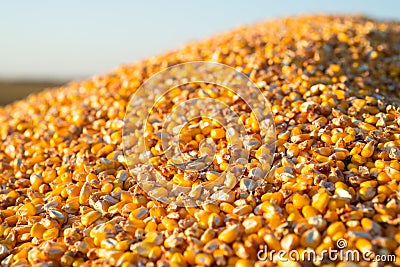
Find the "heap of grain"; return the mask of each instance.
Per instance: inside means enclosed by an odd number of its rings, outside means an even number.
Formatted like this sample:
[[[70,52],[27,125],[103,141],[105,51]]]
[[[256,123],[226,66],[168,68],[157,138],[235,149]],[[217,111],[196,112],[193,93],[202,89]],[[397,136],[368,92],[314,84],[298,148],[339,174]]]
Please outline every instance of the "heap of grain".
[[[191,44],[179,50],[118,69],[106,75],[49,90],[0,109],[0,258],[2,266],[195,266],[259,266],[312,264],[279,260],[276,256],[267,261],[257,260],[257,252],[265,248],[283,251],[312,249],[319,253],[330,248],[337,249],[337,240],[346,239],[347,249],[386,255],[397,255],[396,264],[400,264],[400,187],[400,110],[398,106],[400,94],[400,23],[376,21],[362,17],[313,16],[268,22],[235,30],[198,43]],[[126,106],[135,90],[150,76],[171,65],[194,60],[210,60],[230,65],[249,76],[270,101],[276,127],[276,149],[272,171],[265,179],[265,183],[257,188],[250,187],[252,162],[248,162],[247,183],[238,184],[227,200],[196,207],[187,207],[155,201],[138,187],[124,160],[122,145],[122,131]],[[201,140],[209,136],[219,143],[218,149],[225,150],[226,134],[218,124],[209,123],[205,128],[188,131],[184,140],[194,151]],[[258,127],[250,115],[242,114],[241,119],[250,133],[257,137]],[[167,173],[173,181],[190,184],[195,182],[180,173]],[[214,90],[209,94],[229,100],[230,95]],[[213,167],[217,172],[227,167],[223,160]],[[326,256],[320,265],[335,266]],[[154,160],[162,169],[164,163],[154,154]],[[351,262],[342,261],[339,266],[354,266]],[[369,266],[367,259],[361,259],[363,265]]]

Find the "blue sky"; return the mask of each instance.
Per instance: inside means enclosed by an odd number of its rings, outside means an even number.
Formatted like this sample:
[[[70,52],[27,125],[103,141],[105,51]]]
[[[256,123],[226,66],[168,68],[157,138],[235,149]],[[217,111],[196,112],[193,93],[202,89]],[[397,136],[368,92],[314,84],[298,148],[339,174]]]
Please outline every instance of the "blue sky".
[[[278,17],[315,13],[365,14],[380,19],[400,19],[400,1],[389,1],[356,0],[314,1],[310,0],[300,1],[237,1],[219,0],[185,1],[181,0],[151,1],[97,1],[93,0],[47,1],[38,0],[32,1],[3,1],[0,5],[0,78],[51,79],[71,79],[82,78],[106,72],[122,64],[130,63],[177,48],[190,41],[208,37],[216,33],[240,26]]]

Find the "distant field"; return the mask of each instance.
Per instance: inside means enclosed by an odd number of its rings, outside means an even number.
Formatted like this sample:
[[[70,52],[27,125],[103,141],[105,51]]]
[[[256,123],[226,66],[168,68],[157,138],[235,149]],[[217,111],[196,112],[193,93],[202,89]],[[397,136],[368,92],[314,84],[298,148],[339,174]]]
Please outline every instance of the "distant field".
[[[46,88],[56,87],[61,85],[65,82],[42,81],[0,81],[0,105],[5,105],[24,98],[32,93],[38,92]]]

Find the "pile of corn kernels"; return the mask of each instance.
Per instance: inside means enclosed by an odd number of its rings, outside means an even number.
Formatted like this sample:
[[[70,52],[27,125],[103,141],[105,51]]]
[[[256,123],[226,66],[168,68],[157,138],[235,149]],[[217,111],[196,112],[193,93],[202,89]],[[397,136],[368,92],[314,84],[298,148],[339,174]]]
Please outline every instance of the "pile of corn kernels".
[[[395,266],[400,264],[400,23],[375,21],[364,17],[308,16],[298,18],[277,20],[235,30],[129,66],[123,66],[108,74],[43,92],[0,109],[0,266],[233,266],[237,267],[264,266]],[[122,132],[126,107],[135,90],[150,76],[174,64],[197,60],[205,60],[223,63],[233,67],[249,76],[270,101],[276,127],[276,148],[272,169],[261,186],[252,187],[251,161],[246,175],[225,200],[196,207],[182,207],[173,203],[166,204],[149,197],[139,186],[126,164],[122,144]],[[346,250],[371,251],[376,255],[395,255],[393,262],[378,262],[362,258],[358,261],[334,261],[326,256],[314,261],[285,261],[273,255],[267,260],[258,259],[257,254],[267,246],[269,250],[298,251],[313,249],[317,254],[328,249],[338,249],[339,240],[346,240]],[[224,130],[217,124],[209,123],[206,128],[188,131],[184,139],[188,150],[197,150],[199,141],[208,136],[223,143],[226,138]],[[157,165],[171,180],[191,184],[194,177],[185,178],[183,173],[175,173],[153,154]],[[247,129],[256,136],[259,129],[251,116],[242,115],[241,119]],[[227,167],[222,159],[213,169],[216,173]],[[228,95],[221,95],[217,95],[234,104]],[[203,177],[204,181],[213,179],[211,174]]]

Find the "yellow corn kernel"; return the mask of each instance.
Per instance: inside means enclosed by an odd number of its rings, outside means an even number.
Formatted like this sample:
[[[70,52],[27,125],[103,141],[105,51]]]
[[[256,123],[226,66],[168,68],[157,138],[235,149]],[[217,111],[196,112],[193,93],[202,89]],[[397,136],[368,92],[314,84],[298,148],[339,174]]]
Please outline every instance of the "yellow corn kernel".
[[[166,217],[161,220],[162,225],[166,228],[164,229],[166,229],[170,231],[172,231],[178,227],[178,223],[174,220],[169,218],[167,218]]]
[[[295,126],[297,127],[293,127],[291,131],[291,136],[295,136],[303,134],[302,133],[301,126]]]
[[[374,152],[374,145],[373,141],[371,141],[367,143],[362,150],[361,155],[366,158],[368,158],[372,156]]]
[[[208,226],[208,221],[211,214],[211,213],[204,210],[199,210],[195,212],[194,216],[196,220],[201,228],[206,229]]]
[[[184,256],[180,253],[174,253],[171,258],[170,261],[171,261],[171,265],[175,267],[186,267],[187,265],[185,261]]]
[[[31,189],[35,191],[38,191],[40,186],[42,185],[43,181],[42,177],[41,177],[38,175],[31,175],[30,179],[31,185]]]
[[[382,185],[377,188],[377,192],[380,194],[384,194],[386,196],[390,196],[393,192],[393,190],[389,188],[389,187],[385,185]]]
[[[166,212],[164,208],[159,206],[155,206],[150,209],[150,216],[157,218],[158,218],[162,217],[166,215]]]
[[[122,240],[124,241],[120,241],[116,244],[115,249],[120,251],[124,251],[128,250],[130,245],[130,241],[128,240]]]
[[[330,197],[328,193],[326,192],[320,192],[313,196],[312,206],[318,210],[319,212],[323,213],[327,207],[329,203],[329,199]]]
[[[321,235],[317,229],[311,229],[304,232],[301,237],[300,242],[302,246],[308,248],[312,248],[314,249],[320,244],[321,240]]]
[[[360,147],[354,147],[350,152],[350,154],[351,156],[359,154],[362,150]]]
[[[332,150],[328,147],[323,147],[316,149],[316,151],[317,153],[322,155],[323,156],[330,156],[332,152]]]
[[[132,196],[130,192],[126,191],[121,191],[121,202],[125,202],[127,203],[132,201]]]
[[[322,134],[321,137],[321,141],[329,145],[333,144],[332,137],[330,135],[326,134]]]
[[[304,206],[308,206],[310,203],[310,198],[306,195],[302,195],[297,193],[293,195],[293,199],[292,200],[294,207],[298,209],[302,209]]]
[[[131,212],[129,216],[129,219],[132,220],[144,219],[148,214],[148,209],[144,207],[139,207]]]
[[[385,172],[391,180],[400,181],[400,171],[395,169],[395,168],[389,166],[385,168]]]
[[[268,247],[268,248],[276,250],[276,251],[281,250],[281,246],[280,241],[272,234],[271,233],[264,235],[263,238],[266,243]]]
[[[47,229],[47,230],[43,232],[43,239],[47,241],[48,240],[50,240],[58,237],[59,231],[59,229],[57,228],[50,228],[52,229]]]
[[[212,256],[208,254],[202,253],[200,253],[195,256],[195,263],[202,266],[210,266],[212,265],[214,260]]]
[[[148,257],[151,251],[154,247],[154,245],[150,243],[144,242],[137,242],[139,243],[135,243],[131,246],[131,250],[135,252],[141,256],[146,257]]]
[[[26,204],[25,204],[18,209],[18,214],[20,214],[22,216],[32,216],[36,214],[37,212],[37,210],[34,204],[30,202]]]
[[[201,234],[200,242],[204,244],[208,243],[210,241],[215,237],[215,233],[214,231],[210,229],[206,229],[202,235]]]
[[[283,250],[289,251],[295,249],[299,246],[300,242],[300,238],[297,235],[293,234],[289,234],[285,236],[284,236],[281,241],[280,244]]]
[[[297,144],[289,143],[287,146],[287,155],[290,157],[297,157],[299,155],[300,151]]]
[[[360,155],[356,154],[354,155],[353,155],[351,160],[352,162],[352,163],[356,164],[361,165],[365,164],[367,160],[366,158]]]
[[[155,246],[151,248],[149,253],[148,255],[149,259],[154,261],[160,258],[162,254],[162,251],[160,247],[159,246]]]
[[[358,250],[363,253],[365,253],[373,251],[373,249],[372,245],[370,241],[364,238],[358,238],[356,241],[355,245]]]
[[[195,264],[195,259],[196,253],[192,250],[190,249],[188,249],[184,251],[183,255],[186,262],[191,265],[195,265],[196,263]]]
[[[360,122],[357,126],[361,129],[366,131],[368,132],[376,130],[376,127],[370,124],[362,122]]]
[[[330,225],[329,225],[327,229],[327,233],[329,236],[333,236],[338,233],[343,234],[346,232],[346,228],[344,224],[341,222],[335,222]]]
[[[339,152],[335,152],[335,156],[337,160],[345,160],[347,157],[346,153],[342,151],[337,151]]]
[[[400,171],[400,162],[396,160],[393,160],[391,161],[389,166],[399,171]]]
[[[210,131],[210,136],[214,139],[218,139],[216,140],[220,139],[225,138],[226,134],[224,129],[222,128],[215,128]]]
[[[246,234],[256,233],[262,226],[262,220],[260,216],[254,216],[244,220],[242,224],[244,226]]]
[[[146,225],[144,230],[146,231],[144,232],[155,232],[157,229],[157,223],[153,221],[149,221]]]
[[[90,183],[86,181],[83,185],[80,191],[79,198],[79,203],[82,205],[88,205],[89,201],[89,199],[92,189]]]
[[[157,199],[168,197],[169,194],[167,189],[162,187],[160,187],[152,189],[149,193],[150,196]]]
[[[317,155],[316,158],[317,161],[323,163],[331,161],[328,159],[330,158],[322,155]]]
[[[254,265],[254,261],[245,259],[239,259],[237,262],[236,260],[235,267],[253,267]]]
[[[227,162],[223,162],[219,165],[219,169],[222,171],[226,171],[229,167],[231,165]]]
[[[211,203],[207,203],[203,205],[203,209],[208,212],[214,213],[218,214],[220,211],[220,209],[218,205]]]
[[[43,234],[46,230],[46,229],[43,225],[39,223],[35,223],[34,225],[33,223],[30,233],[32,237],[40,238],[40,240],[43,236]]]
[[[223,201],[220,205],[220,210],[228,214],[232,214],[234,209],[234,205],[233,207],[230,203],[224,202]]]
[[[84,226],[88,226],[95,222],[96,220],[100,218],[102,214],[100,212],[96,211],[91,211],[85,214],[81,217],[81,222]]]
[[[217,172],[207,172],[206,175],[207,180],[212,181],[217,180],[220,176],[221,175]]]
[[[218,237],[219,240],[226,243],[231,243],[236,240],[240,232],[240,227],[237,225],[231,225],[221,232]]]
[[[101,192],[108,194],[111,193],[114,188],[113,184],[111,183],[107,183],[109,182],[105,183],[104,183],[101,188]]]

